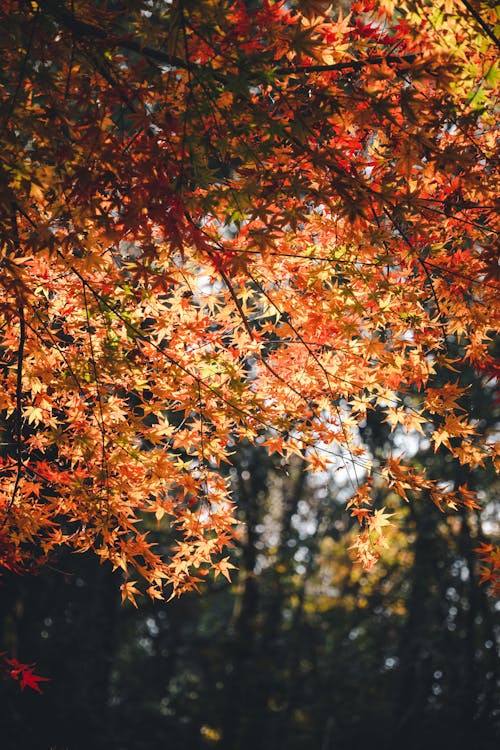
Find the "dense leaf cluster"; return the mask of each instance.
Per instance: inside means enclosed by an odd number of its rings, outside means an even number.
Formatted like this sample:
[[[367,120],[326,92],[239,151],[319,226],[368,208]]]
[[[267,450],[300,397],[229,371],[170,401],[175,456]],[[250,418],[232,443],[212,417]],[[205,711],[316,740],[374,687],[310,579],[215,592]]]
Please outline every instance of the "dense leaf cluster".
[[[362,526],[352,550],[367,569],[373,566],[384,548],[390,513],[373,505],[379,483],[408,500],[419,494],[443,510],[478,507],[467,473],[496,457],[491,430],[472,416],[462,375],[466,364],[493,375],[489,348],[499,309],[494,246],[498,238],[497,43],[493,10],[454,2],[354,3],[347,17],[318,3],[156,2],[103,3],[96,0],[9,0],[1,5],[1,92],[0,259],[1,562],[14,571],[51,561],[63,549],[93,552],[126,575],[121,594],[133,602],[144,586],[154,599],[193,588],[209,573],[228,575],[231,565],[224,550],[233,538],[234,514],[228,486],[221,470],[243,439],[286,457],[302,456],[313,470],[338,469],[347,473],[351,486],[349,505]],[[371,452],[361,431],[371,411],[381,409],[392,428],[424,436],[436,451],[448,453],[462,479],[445,481],[407,463],[407,450]],[[169,524],[176,533],[170,555],[154,547],[146,518]],[[487,552],[485,576],[495,578],[496,558]]]

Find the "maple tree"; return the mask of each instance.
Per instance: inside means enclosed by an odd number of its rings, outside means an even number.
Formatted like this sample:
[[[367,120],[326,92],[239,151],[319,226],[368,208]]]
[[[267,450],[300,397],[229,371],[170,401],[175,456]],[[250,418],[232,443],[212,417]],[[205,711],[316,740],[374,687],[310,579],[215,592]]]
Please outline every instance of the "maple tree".
[[[21,571],[44,564],[66,546],[79,553],[90,549],[124,573],[123,598],[132,601],[145,588],[151,597],[174,596],[194,587],[208,574],[228,576],[232,566],[225,552],[235,535],[234,512],[223,468],[240,440],[258,443],[286,458],[301,454],[313,470],[345,470],[353,487],[348,505],[362,525],[352,552],[369,569],[383,550],[390,511],[372,508],[372,488],[382,482],[404,499],[415,494],[445,511],[480,506],[468,483],[439,482],[406,463],[404,449],[375,459],[359,436],[368,411],[381,408],[389,425],[408,439],[417,432],[467,471],[499,458],[494,439],[469,413],[461,372],[467,364],[491,380],[496,373],[490,345],[497,325],[498,174],[496,108],[498,101],[498,39],[496,10],[486,4],[454,1],[354,2],[348,16],[317,2],[273,3],[138,0],[117,3],[92,0],[7,0],[0,11],[4,64],[1,74],[1,384],[1,561],[4,568]],[[154,523],[170,525],[177,537],[168,556],[151,542]],[[484,579],[498,580],[498,552],[483,545]]]

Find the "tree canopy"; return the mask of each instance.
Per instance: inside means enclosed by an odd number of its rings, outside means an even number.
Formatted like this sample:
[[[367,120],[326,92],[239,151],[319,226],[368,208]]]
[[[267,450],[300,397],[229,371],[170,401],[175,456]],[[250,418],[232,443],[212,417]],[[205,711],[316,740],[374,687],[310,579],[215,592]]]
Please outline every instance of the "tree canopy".
[[[471,471],[498,459],[493,422],[475,417],[467,374],[472,368],[491,389],[495,374],[492,338],[498,322],[498,25],[497,11],[488,4],[455,1],[353,2],[349,13],[315,0],[299,2],[50,0],[6,0],[0,9],[1,93],[0,254],[1,561],[4,568],[21,571],[45,564],[63,550],[92,551],[124,573],[123,598],[132,600],[144,589],[154,598],[174,596],[198,585],[209,573],[229,577],[232,566],[227,550],[238,533],[225,468],[242,440],[262,446],[286,459],[301,455],[312,471],[343,472],[350,484],[344,499],[361,526],[351,552],[368,569],[383,551],[392,511],[373,502],[381,485],[404,500],[416,498],[445,512],[481,507],[469,480]],[[437,478],[411,463],[412,445],[419,434],[457,469]],[[363,438],[363,427],[377,409],[399,439],[375,451]],[[152,544],[154,525],[168,524],[175,536],[169,553]],[[498,577],[498,552],[485,541],[483,579]]]

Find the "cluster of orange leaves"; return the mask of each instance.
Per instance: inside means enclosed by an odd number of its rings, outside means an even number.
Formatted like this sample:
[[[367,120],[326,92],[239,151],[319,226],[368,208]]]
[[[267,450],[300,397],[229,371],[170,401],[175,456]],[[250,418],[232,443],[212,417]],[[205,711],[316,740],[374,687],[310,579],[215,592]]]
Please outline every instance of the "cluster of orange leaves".
[[[470,416],[459,373],[467,366],[493,373],[489,347],[499,317],[494,244],[499,238],[495,113],[497,99],[495,42],[451,0],[437,19],[431,2],[357,2],[349,16],[336,15],[321,3],[263,3],[252,11],[242,2],[173,2],[151,11],[145,2],[121,15],[94,1],[24,3],[10,0],[1,7],[0,24],[8,78],[2,72],[0,286],[1,563],[12,570],[46,562],[64,546],[80,553],[90,549],[124,573],[123,598],[132,601],[145,588],[151,597],[175,596],[197,585],[210,570],[227,578],[232,567],[224,553],[234,538],[234,511],[224,467],[240,440],[261,443],[284,456],[303,454],[314,471],[344,467],[354,490],[349,506],[363,527],[354,548],[357,558],[369,569],[380,555],[389,514],[371,507],[371,482],[383,482],[402,498],[422,493],[443,509],[478,506],[470,488],[445,486],[390,454],[382,464],[369,456],[357,430],[370,410],[379,409],[395,431],[424,438],[469,471],[499,457],[490,435]],[[155,524],[170,529],[170,547],[155,531]],[[138,572],[146,587],[128,577]]]

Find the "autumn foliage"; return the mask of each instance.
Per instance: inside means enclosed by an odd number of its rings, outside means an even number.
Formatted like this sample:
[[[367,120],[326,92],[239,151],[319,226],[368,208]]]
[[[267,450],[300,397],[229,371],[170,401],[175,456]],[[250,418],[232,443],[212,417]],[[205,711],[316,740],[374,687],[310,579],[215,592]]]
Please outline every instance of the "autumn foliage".
[[[228,577],[232,566],[227,550],[237,530],[224,468],[239,441],[262,444],[286,458],[299,453],[313,470],[346,471],[352,487],[349,508],[360,524],[353,555],[370,569],[383,549],[390,510],[373,507],[372,488],[384,484],[405,501],[410,496],[448,511],[480,508],[467,472],[499,458],[493,439],[469,413],[465,371],[473,368],[491,388],[496,374],[491,342],[498,322],[498,124],[498,39],[495,12],[488,4],[415,0],[353,3],[349,15],[319,2],[257,3],[180,0],[171,3],[40,0],[6,0],[0,11],[1,43],[0,304],[1,564],[19,572],[50,562],[64,546],[78,553],[89,550],[124,573],[123,598],[133,601],[143,591],[159,599],[194,587],[210,572]],[[456,486],[433,479],[407,461],[407,447],[417,432],[458,466]],[[400,436],[401,451],[374,457],[362,442],[357,428],[375,406]],[[494,547],[484,546],[485,579],[499,577]],[[157,524],[172,529],[171,550],[153,544]]]

